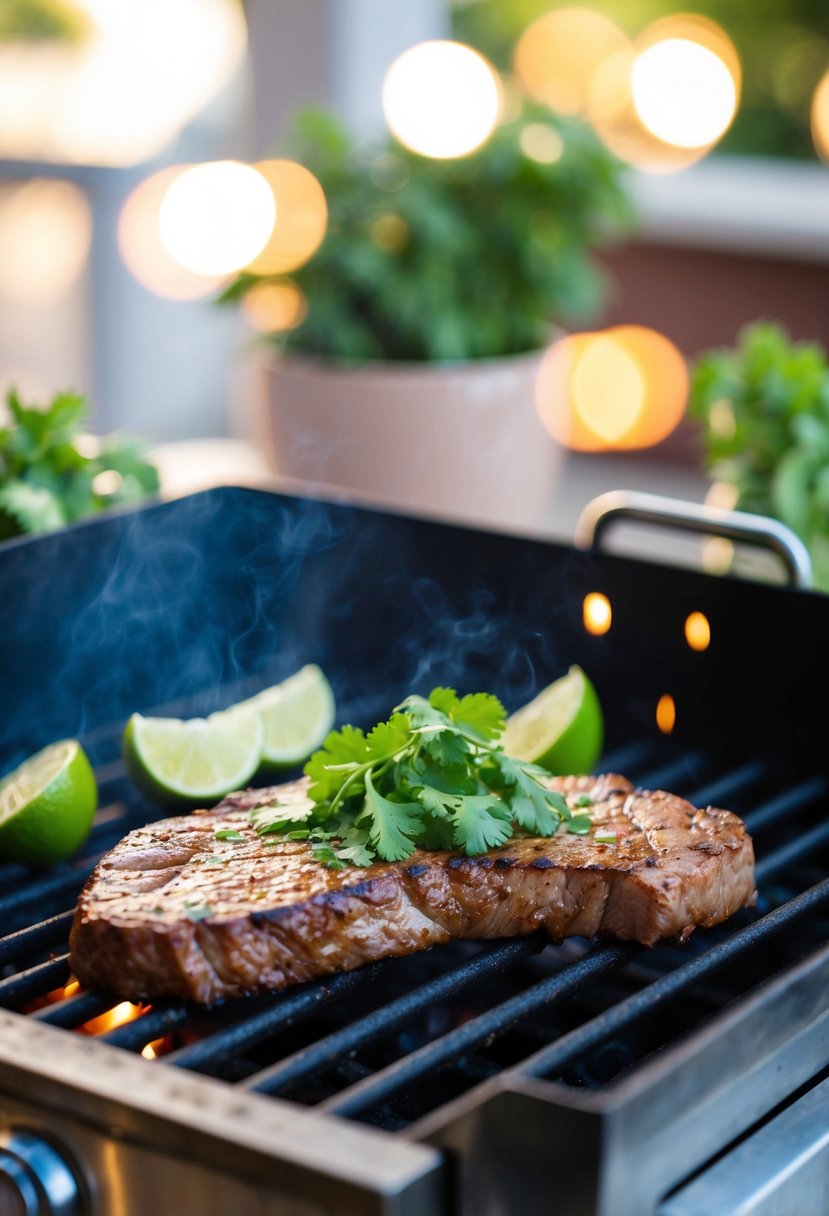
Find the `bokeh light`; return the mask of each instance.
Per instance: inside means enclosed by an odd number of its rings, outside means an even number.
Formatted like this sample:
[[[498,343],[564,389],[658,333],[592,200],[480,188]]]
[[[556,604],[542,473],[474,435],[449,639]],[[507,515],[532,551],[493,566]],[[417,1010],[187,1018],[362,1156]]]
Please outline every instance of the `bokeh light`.
[[[576,7],[564,7],[545,14],[532,23],[524,32],[517,44],[514,61],[515,72],[523,87],[533,99],[547,105],[556,112],[567,115],[586,114],[589,108],[590,93],[596,73],[604,62],[629,45],[629,40],[622,30],[608,17],[588,9]]]
[[[272,333],[283,332],[296,328],[305,319],[308,309],[307,299],[299,287],[290,281],[280,283],[258,283],[242,296],[242,311],[250,325],[261,333]]]
[[[811,126],[813,141],[818,154],[825,160],[829,161],[829,71],[827,71],[818,83],[813,96],[811,110]]]
[[[536,405],[543,424],[560,443],[576,451],[622,450],[647,447],[662,441],[675,429],[684,414],[688,393],[688,372],[682,355],[668,339],[654,330],[639,326],[621,326],[601,332],[570,335],[554,343],[543,359],[536,383]]]
[[[147,290],[165,299],[183,301],[199,299],[214,294],[224,280],[223,276],[200,276],[186,269],[173,259],[162,243],[159,222],[161,208],[169,188],[187,169],[183,166],[173,166],[153,174],[138,185],[127,198],[119,214],[117,234],[118,244],[122,258],[135,279]]]
[[[582,617],[585,630],[595,636],[601,636],[609,632],[612,624],[612,606],[607,596],[599,592],[591,592],[586,595],[583,601]]]
[[[324,191],[314,174],[297,162],[286,160],[269,160],[255,164],[255,169],[265,178],[273,193],[276,209],[276,221],[266,245],[247,267],[250,272],[261,275],[273,275],[289,273],[307,262],[321,245],[326,233],[328,214]]]
[[[419,43],[405,51],[392,63],[385,76],[382,93],[383,110],[390,130],[402,144],[421,155],[437,159],[445,159],[465,156],[473,152],[487,140],[496,126],[501,111],[501,85],[496,71],[484,57],[469,47],[453,41],[437,40]]]
[[[681,14],[662,19],[647,27],[633,44],[616,52],[601,63],[592,81],[587,108],[588,117],[602,141],[619,158],[648,173],[671,173],[686,169],[701,159],[721,136],[735,114],[741,86],[741,69],[738,54],[726,32],[712,20],[693,14]],[[676,52],[675,44],[681,44],[677,57],[692,68],[704,65],[703,72],[693,70],[662,76],[661,69]],[[716,84],[714,92],[706,88],[707,72],[713,74]],[[637,94],[634,98],[634,79],[637,83]],[[688,140],[703,140],[690,146]]]
[[[519,135],[519,141],[522,151],[530,158],[541,164],[553,164],[560,159],[564,151],[564,141],[557,129],[547,123],[533,122],[524,126]]]
[[[710,146],[724,134],[733,119],[737,104],[736,84],[725,62],[706,47],[684,38],[669,38],[655,43],[641,52],[633,63],[631,84],[634,105],[643,125],[658,138],[676,147],[694,149]]]
[[[45,179],[34,179],[22,184],[0,186],[0,294],[16,302],[44,304],[59,300],[71,289],[83,272],[90,248],[92,227],[90,207],[85,194],[76,186],[68,182]]]
[[[692,650],[699,652],[703,652],[708,649],[711,639],[711,632],[709,620],[703,612],[695,611],[688,615],[685,622],[684,630],[687,643]]]
[[[244,14],[237,0],[71,0],[89,28],[79,45],[13,45],[3,48],[0,76],[0,155],[106,165],[130,165],[156,156],[199,111],[223,90],[243,63],[247,39]]]
[[[676,706],[674,698],[669,694],[664,694],[659,699],[657,703],[655,716],[658,729],[664,734],[672,734],[676,723]]]
[[[224,276],[246,267],[263,249],[270,237],[276,218],[276,206],[271,188],[263,176],[254,169],[235,161],[217,161],[191,167],[176,177],[167,190],[160,209],[159,226],[162,244],[174,261],[194,273],[207,276]]]
[[[372,222],[370,228],[370,235],[373,242],[380,248],[390,253],[398,253],[408,244],[410,235],[409,226],[403,218],[395,213],[387,212],[379,215]]]

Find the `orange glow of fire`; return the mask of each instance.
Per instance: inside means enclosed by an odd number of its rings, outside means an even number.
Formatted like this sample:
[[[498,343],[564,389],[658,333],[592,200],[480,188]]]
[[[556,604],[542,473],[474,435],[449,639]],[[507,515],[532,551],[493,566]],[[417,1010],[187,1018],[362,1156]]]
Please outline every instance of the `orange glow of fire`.
[[[710,645],[711,635],[710,624],[705,614],[695,610],[688,616],[685,622],[685,637],[690,648],[699,652],[705,651]]]
[[[608,632],[612,623],[612,608],[609,600],[603,593],[593,592],[585,596],[583,603],[583,623],[586,631],[596,636],[602,635]]]
[[[85,1033],[94,1036],[103,1035],[136,1019],[148,1010],[150,1006],[138,1005],[125,1001],[118,1004],[111,1009],[85,1023],[81,1029]]]
[[[656,720],[658,728],[662,733],[667,735],[672,733],[674,729],[676,721],[676,705],[673,697],[668,694],[664,694],[658,701],[656,709]]]

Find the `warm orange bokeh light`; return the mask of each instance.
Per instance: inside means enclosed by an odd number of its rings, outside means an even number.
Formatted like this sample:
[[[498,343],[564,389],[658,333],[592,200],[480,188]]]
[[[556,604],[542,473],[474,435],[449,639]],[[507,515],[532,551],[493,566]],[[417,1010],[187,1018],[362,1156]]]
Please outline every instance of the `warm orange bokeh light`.
[[[632,46],[619,50],[601,63],[592,82],[587,113],[602,141],[621,159],[649,173],[671,173],[687,168],[703,157],[724,133],[736,113],[741,87],[741,65],[735,48],[725,31],[712,20],[693,14],[679,14],[659,20],[645,29]]]
[[[499,119],[502,101],[500,78],[488,60],[468,46],[449,40],[435,40],[416,44],[405,51],[392,63],[385,76],[382,93],[383,111],[392,134],[404,145],[420,155],[438,159],[461,157],[471,154],[489,138]]]
[[[91,211],[86,195],[73,183],[51,179],[35,178],[23,183],[6,184],[0,187],[0,293],[11,301],[26,304],[47,304],[60,299],[72,288],[83,272],[91,242],[92,228]]]
[[[584,627],[587,632],[596,636],[604,635],[610,630],[612,622],[612,608],[609,599],[603,593],[593,592],[585,596],[583,603],[583,621]]]
[[[813,141],[818,154],[825,160],[829,161],[829,70],[821,79],[816,88],[813,96],[811,110],[811,126]]]
[[[266,245],[246,268],[250,272],[261,275],[275,275],[289,273],[307,262],[321,245],[327,229],[328,213],[324,191],[314,174],[299,163],[288,160],[270,160],[257,163],[254,167],[266,179],[273,193],[276,209],[276,222]]]
[[[665,694],[659,698],[656,709],[656,720],[659,730],[664,734],[671,734],[674,729],[676,721],[676,707],[674,699],[671,695]]]
[[[308,310],[307,300],[301,289],[291,282],[257,284],[242,297],[242,310],[249,323],[256,329],[264,333],[284,332],[296,328],[304,320]]]
[[[710,624],[707,617],[699,611],[695,611],[688,616],[685,622],[685,637],[690,648],[699,652],[707,650],[710,644],[711,636]]]
[[[514,62],[515,72],[524,89],[535,100],[547,105],[557,112],[568,116],[588,113],[590,93],[596,73],[604,62],[629,45],[628,36],[609,18],[586,8],[565,7],[544,14],[527,28],[517,44]]]
[[[199,299],[212,295],[225,280],[221,277],[206,277],[189,271],[174,260],[162,243],[159,227],[159,218],[162,204],[169,187],[184,171],[187,166],[171,166],[152,175],[139,184],[127,198],[119,215],[117,237],[122,258],[132,274],[143,287],[162,298],[182,301]]]
[[[210,277],[230,275],[248,265],[263,250],[273,231],[276,219],[276,204],[269,183],[252,166],[226,159],[189,166],[170,183],[161,204],[158,221],[162,246],[175,262],[192,273]]]
[[[677,348],[661,334],[641,326],[621,326],[601,332],[570,335],[554,344],[543,359],[536,385],[536,405],[543,424],[558,441],[575,451],[622,450],[652,446],[670,435],[683,416],[688,394],[688,376],[685,362]]]

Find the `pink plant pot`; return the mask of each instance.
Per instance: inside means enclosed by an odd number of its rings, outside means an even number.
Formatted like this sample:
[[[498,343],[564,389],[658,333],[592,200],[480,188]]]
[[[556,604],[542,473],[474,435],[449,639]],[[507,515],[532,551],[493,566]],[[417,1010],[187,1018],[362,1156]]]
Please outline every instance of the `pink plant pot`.
[[[265,401],[260,436],[273,467],[282,476],[323,487],[344,488],[369,501],[435,516],[526,530],[545,526],[563,452],[540,423],[534,404],[534,386],[542,352],[523,355],[454,365],[375,363],[355,367],[296,357],[280,357],[267,364]]]

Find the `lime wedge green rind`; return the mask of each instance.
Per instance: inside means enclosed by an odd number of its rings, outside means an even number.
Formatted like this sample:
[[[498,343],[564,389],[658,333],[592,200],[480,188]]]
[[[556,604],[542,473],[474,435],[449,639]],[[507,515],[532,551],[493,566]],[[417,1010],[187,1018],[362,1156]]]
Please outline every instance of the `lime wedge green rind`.
[[[0,860],[15,861],[46,866],[64,859],[77,851],[88,837],[97,806],[97,787],[90,763],[77,740],[63,740],[48,746],[26,761],[0,781]]]
[[[132,715],[125,730],[123,748],[125,764],[132,779],[147,797],[162,806],[185,808],[211,805],[230,792],[248,784],[259,766],[264,738],[264,727],[259,714],[247,708],[238,706],[202,719],[146,718],[138,714]]]
[[[265,731],[262,757],[256,776],[261,779],[277,775],[300,765],[321,745],[333,726],[335,717],[335,700],[330,684],[321,669],[312,663],[279,684],[265,690],[241,705],[255,709],[261,715]]]
[[[602,710],[596,690],[580,667],[572,666],[567,675],[547,686],[531,701],[509,717],[501,743],[507,753],[538,764],[553,774],[561,775],[589,773],[594,769],[601,755],[604,739],[604,724]]]

